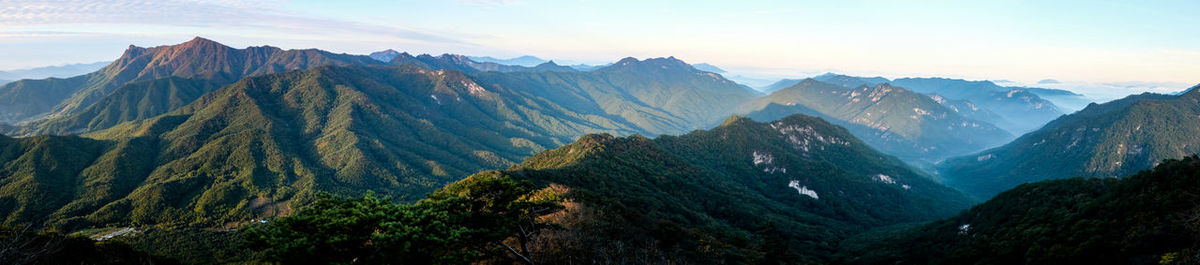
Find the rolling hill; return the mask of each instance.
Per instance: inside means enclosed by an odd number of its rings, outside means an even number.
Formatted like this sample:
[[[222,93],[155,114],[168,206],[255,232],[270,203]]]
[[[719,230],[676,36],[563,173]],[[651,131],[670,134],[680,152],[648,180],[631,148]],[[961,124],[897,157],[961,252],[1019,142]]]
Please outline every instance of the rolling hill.
[[[1076,178],[1045,181],[1021,185],[954,217],[913,228],[865,234],[844,243],[839,262],[850,264],[1197,264],[1200,251],[1200,227],[1196,191],[1200,186],[1200,158],[1193,155],[1179,160],[1167,160],[1152,169],[1119,179],[1111,178]]]
[[[664,136],[654,139],[638,136],[588,135],[571,144],[535,155],[500,174],[566,190],[570,203],[565,215],[556,217],[566,229],[547,236],[554,248],[538,256],[553,259],[545,262],[562,264],[598,258],[622,262],[710,262],[747,263],[764,260],[763,254],[791,256],[791,262],[826,263],[839,241],[866,229],[898,223],[923,221],[950,215],[971,204],[961,193],[939,185],[895,158],[873,150],[844,129],[813,117],[795,115],[764,124],[742,117],[731,117],[718,127],[678,136]]]

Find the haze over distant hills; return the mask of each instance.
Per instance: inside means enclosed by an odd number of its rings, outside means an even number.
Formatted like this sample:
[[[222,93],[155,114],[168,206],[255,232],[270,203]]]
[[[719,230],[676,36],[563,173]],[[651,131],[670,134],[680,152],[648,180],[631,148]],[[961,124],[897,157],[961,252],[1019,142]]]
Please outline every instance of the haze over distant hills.
[[[1078,112],[1058,118],[1038,130],[1025,135],[1006,145],[976,154],[948,160],[940,167],[940,171],[947,184],[965,191],[980,198],[986,198],[1022,183],[1070,177],[1115,177],[1127,175],[1149,168],[1164,159],[1177,158],[1200,152],[1200,122],[1200,92],[1194,88],[1182,95],[1141,94],[1102,104],[1092,104]]]
[[[806,79],[801,82],[745,104],[738,110],[752,118],[763,121],[775,120],[791,114],[798,113],[825,118],[836,124],[846,127],[854,134],[876,148],[918,164],[931,164],[944,158],[968,153],[1001,144],[1014,136],[988,122],[970,119],[924,95],[912,92],[904,88],[883,84],[872,84],[860,81],[839,83],[855,86],[845,86],[822,82],[812,79]]]
[[[93,63],[71,64],[56,66],[49,66],[33,68],[8,70],[0,71],[0,80],[8,80],[9,82],[22,79],[64,78],[77,76],[95,71],[109,64],[109,62],[97,62]]]
[[[530,67],[536,66],[545,63],[549,61],[533,56],[525,55],[507,59],[500,59],[488,56],[468,56],[471,60],[479,62],[488,62],[501,64],[508,65],[512,65]]]
[[[1012,87],[1002,87],[988,81],[971,81],[941,78],[903,78],[892,80],[880,77],[856,77],[829,73],[812,78],[816,80],[851,88],[860,86],[887,83],[924,94],[966,116],[991,123],[1015,134],[1021,134],[1030,131],[1062,114],[1058,107],[1051,102],[1041,98],[1042,95],[1075,98],[1083,98],[1079,95],[1065,90]],[[765,88],[769,90],[778,90],[799,83],[800,80],[785,79]]]

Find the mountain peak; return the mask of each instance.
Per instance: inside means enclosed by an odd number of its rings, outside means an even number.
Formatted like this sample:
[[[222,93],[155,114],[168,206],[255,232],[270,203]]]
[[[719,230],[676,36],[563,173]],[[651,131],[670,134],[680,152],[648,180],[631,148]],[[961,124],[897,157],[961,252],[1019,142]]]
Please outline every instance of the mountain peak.
[[[822,82],[812,78],[806,78],[797,83],[797,85],[803,85],[822,84],[826,84]]]
[[[204,38],[198,36],[184,43],[177,45],[178,46],[186,47],[209,46],[225,46],[215,41]]]
[[[633,57],[626,57],[606,68],[615,69],[629,68],[631,67],[643,70],[656,70],[654,71],[670,70],[674,71],[679,70],[690,72],[698,71],[689,64],[672,56],[670,57],[649,58],[641,61]]]
[[[389,62],[396,57],[401,55],[401,53],[392,49],[386,49],[388,50],[379,51],[370,53],[368,56],[376,60],[384,62]]]
[[[637,58],[631,57],[626,57],[613,64],[616,66],[621,66],[635,64],[640,62]]]
[[[669,64],[682,65],[686,65],[691,68],[691,65],[673,56],[668,56],[670,57],[662,58],[663,57],[656,58],[652,58],[644,60],[643,62],[656,62]]]
[[[748,122],[753,122],[751,119],[745,116],[738,115],[734,115],[729,117],[721,123],[718,127],[722,127],[733,126],[741,123]]]

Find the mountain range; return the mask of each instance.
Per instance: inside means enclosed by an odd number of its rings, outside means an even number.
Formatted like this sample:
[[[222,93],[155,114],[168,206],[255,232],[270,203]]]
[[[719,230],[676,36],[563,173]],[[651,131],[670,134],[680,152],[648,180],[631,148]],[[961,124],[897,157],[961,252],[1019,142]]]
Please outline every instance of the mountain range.
[[[545,60],[537,57],[528,55],[521,56],[507,59],[500,59],[488,56],[468,56],[469,59],[478,62],[496,63],[497,64],[519,66],[532,67],[543,64],[549,62],[549,60]]]
[[[1063,116],[1049,123],[1039,130],[1029,133],[1003,146],[976,154],[947,160],[938,169],[947,184],[981,198],[986,198],[1022,183],[1069,177],[1117,177],[1131,174],[1151,167],[1163,159],[1176,158],[1200,152],[1200,140],[1194,136],[1200,134],[1200,91],[1194,88],[1181,95],[1140,94],[1102,104],[1093,104],[1075,113]]]
[[[268,46],[234,49],[200,37],[183,44],[146,49],[132,46],[123,57],[100,71],[68,79],[24,80],[0,87],[0,109],[14,110],[0,117],[11,124],[21,122],[21,126],[5,130],[6,134],[19,136],[47,134],[85,133],[110,127],[119,123],[159,115],[187,104],[201,96],[242,77],[327,65],[414,65],[433,70],[452,70],[470,74],[489,72],[578,72],[571,68],[548,62],[536,67],[526,67],[474,62],[463,56],[449,54],[440,56],[396,54],[391,62],[385,63],[366,56],[335,54],[316,50],[286,51]],[[707,75],[676,59],[668,58],[673,62],[656,65],[657,71],[687,73],[676,77],[698,79],[693,81],[673,80],[652,80],[659,77],[646,75],[621,87],[605,84],[603,89],[592,89],[594,85],[586,82],[609,82],[602,79],[617,80],[619,75],[637,75],[633,70],[617,71],[638,60],[625,61],[624,66],[571,75],[564,79],[573,82],[585,82],[580,89],[591,89],[589,97],[615,99],[601,99],[604,110],[642,124],[648,133],[676,133],[698,128],[691,124],[716,124],[735,105],[735,101],[719,100],[713,96],[729,96],[737,102],[754,96],[744,88],[717,75]],[[678,110],[696,100],[726,107],[703,110],[697,115],[680,110],[678,115],[654,109],[665,107],[669,110]],[[734,90],[733,94],[707,93],[723,89]],[[565,98],[553,91],[541,91],[549,96]],[[208,56],[209,52],[228,56]],[[709,89],[698,93],[692,89]],[[622,102],[628,100],[646,102]]]
[[[753,96],[736,84],[673,58],[623,59],[620,63],[591,72],[505,72],[473,70],[473,76],[459,71],[410,65],[384,66],[365,56],[338,55],[315,51],[305,52],[313,58],[345,58],[306,70],[255,74],[223,87],[219,85],[238,73],[270,70],[202,71],[203,75],[184,73],[186,69],[234,69],[229,60],[204,61],[195,49],[240,55],[253,54],[256,49],[230,50],[200,38],[180,45],[127,51],[122,60],[90,76],[102,76],[111,69],[142,69],[139,73],[176,73],[165,78],[130,82],[73,115],[58,116],[9,129],[37,134],[48,132],[83,132],[85,137],[59,136],[5,138],[7,158],[1,159],[6,177],[0,183],[6,223],[38,222],[43,225],[69,228],[109,223],[214,225],[286,213],[317,191],[351,195],[373,188],[400,200],[409,200],[473,172],[506,167],[539,151],[560,146],[587,132],[620,134],[684,132],[717,122],[739,102]],[[471,64],[456,64],[458,56],[399,56],[395,58],[418,58],[422,63],[458,69]],[[141,67],[124,62],[150,61],[158,67]],[[287,60],[271,59],[268,67],[280,68]]]
[[[870,86],[886,83],[928,96],[965,116],[990,123],[1014,134],[1022,134],[1036,129],[1047,122],[1063,114],[1058,105],[1041,97],[1051,97],[1073,103],[1083,100],[1082,95],[1063,90],[1039,88],[1011,87],[1003,87],[988,81],[970,81],[958,79],[936,78],[903,78],[892,80],[881,77],[858,77],[829,73],[812,77],[812,79],[849,88],[856,88],[863,85]],[[784,79],[764,88],[764,91],[777,91],[794,85],[802,81],[801,79]]]
[[[941,96],[948,99],[965,100],[998,115],[1000,119],[988,121],[1015,134],[1022,134],[1036,129],[1047,122],[1054,119],[1063,114],[1059,107],[1050,101],[1041,98],[1038,93],[1062,94],[1059,90],[1004,87],[999,86],[989,81],[969,81],[958,79],[934,78],[903,78],[890,81],[894,85],[908,88],[919,93]]]
[[[707,64],[692,65],[674,57],[621,59],[612,64],[584,69],[530,57],[510,60],[449,54],[417,55],[391,50],[359,55],[260,46],[236,49],[200,37],[181,44],[148,48],[130,46],[120,58],[95,71],[72,77],[20,80],[0,86],[0,142],[0,223],[70,231],[98,227],[153,227],[160,230],[134,246],[154,249],[152,242],[180,242],[170,235],[237,241],[235,228],[303,211],[318,197],[378,194],[399,203],[414,202],[450,183],[500,175],[561,194],[564,211],[536,218],[555,222],[536,251],[545,263],[909,264],[1130,262],[1143,263],[1195,256],[1195,186],[1200,129],[1200,85],[1178,95],[1142,94],[1088,107],[1066,116],[1048,97],[1081,97],[1063,90],[998,86],[993,82],[935,78],[870,78],[831,74],[776,83],[766,95],[722,76],[723,69]],[[229,248],[212,243],[197,248]]]
[[[769,95],[753,100],[739,108],[739,112],[757,120],[770,121],[795,113],[822,117],[848,129],[856,136],[878,149],[917,164],[931,164],[947,157],[971,153],[1001,144],[1013,137],[1007,132],[988,123],[964,117],[927,96],[886,84],[869,84],[856,79],[838,84],[857,85],[852,87],[806,79],[790,87],[775,91]]]
[[[17,69],[0,71],[0,80],[8,80],[9,83],[14,80],[27,79],[62,78],[72,77],[92,72],[97,70],[109,64],[111,62],[97,62],[93,63],[69,64],[57,66],[50,66],[22,69]],[[0,81],[1,84],[6,82]]]

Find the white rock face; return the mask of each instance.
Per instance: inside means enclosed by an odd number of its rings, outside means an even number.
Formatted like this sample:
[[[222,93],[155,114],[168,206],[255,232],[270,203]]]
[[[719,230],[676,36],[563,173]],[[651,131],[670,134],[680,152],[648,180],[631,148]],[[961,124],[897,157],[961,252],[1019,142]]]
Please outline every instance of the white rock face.
[[[959,235],[966,235],[969,233],[970,229],[970,224],[964,224],[959,226],[958,230]]]
[[[770,154],[765,152],[753,151],[752,156],[754,165],[765,165],[763,171],[767,173],[774,173],[779,172],[786,173],[788,169],[772,165],[774,157]]]
[[[889,184],[894,184],[896,183],[894,179],[887,175],[882,174],[878,174],[873,178],[878,181]]]
[[[468,88],[469,95],[470,94],[476,96],[478,96],[483,94],[488,91],[487,90],[475,83],[470,81],[464,80],[462,84]]]
[[[887,184],[894,185],[898,185],[902,188],[906,190],[912,189],[910,185],[904,184],[896,182],[896,180],[889,176],[884,174],[876,174],[876,175],[872,177],[873,180]]]
[[[814,128],[810,126],[786,125],[781,122],[771,123],[772,128],[777,130],[787,137],[788,142],[792,144],[795,149],[808,152],[814,148],[824,150],[826,145],[838,145],[849,146],[849,141],[836,137],[830,136],[826,136],[816,132]]]
[[[788,186],[793,188],[796,189],[799,194],[808,196],[814,199],[819,199],[819,198],[818,194],[814,191],[809,189],[805,186],[801,186],[799,181],[797,180],[793,180],[789,182]]]
[[[773,162],[773,157],[771,154],[763,152],[755,151],[754,151],[752,155],[753,159],[753,163],[756,165],[766,164],[769,165]]]
[[[995,156],[992,154],[986,154],[977,157],[977,161],[980,162],[992,159]]]

